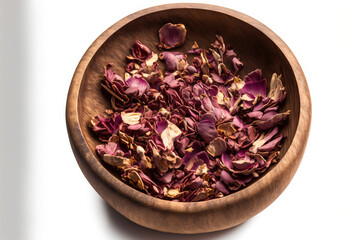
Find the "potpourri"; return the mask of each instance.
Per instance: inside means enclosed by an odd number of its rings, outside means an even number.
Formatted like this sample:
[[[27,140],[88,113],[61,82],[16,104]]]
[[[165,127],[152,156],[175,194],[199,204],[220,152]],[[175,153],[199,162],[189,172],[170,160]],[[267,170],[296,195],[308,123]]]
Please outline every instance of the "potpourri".
[[[103,143],[96,146],[96,152],[105,163],[111,165],[120,173],[122,181],[135,188],[154,197],[174,201],[191,202],[219,198],[242,189],[265,172],[268,167],[277,160],[281,146],[283,135],[279,132],[279,128],[291,112],[278,112],[279,104],[285,99],[286,93],[280,75],[273,74],[267,92],[266,81],[260,69],[256,69],[240,79],[240,74],[243,64],[233,49],[224,43],[222,36],[216,36],[215,42],[207,49],[203,49],[195,42],[190,50],[186,53],[170,50],[183,44],[186,38],[186,30],[184,25],[167,23],[159,30],[159,54],[152,51],[138,40],[131,47],[124,79],[114,71],[111,64],[105,66],[103,78],[101,84],[111,97],[112,110],[106,110],[106,114],[95,116],[91,121],[90,126],[95,134]],[[162,60],[166,69],[159,68]]]

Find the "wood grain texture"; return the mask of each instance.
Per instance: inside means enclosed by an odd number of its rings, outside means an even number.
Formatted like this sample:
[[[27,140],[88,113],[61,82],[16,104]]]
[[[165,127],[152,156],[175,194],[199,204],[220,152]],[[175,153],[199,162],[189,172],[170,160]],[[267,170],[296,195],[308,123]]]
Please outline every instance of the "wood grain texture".
[[[187,234],[217,231],[238,225],[260,212],[274,201],[288,185],[295,173],[301,161],[309,134],[311,118],[311,100],[305,77],[300,66],[292,52],[278,36],[260,22],[248,16],[230,9],[206,4],[170,4],[150,8],[134,13],[117,22],[103,33],[89,48],[79,63],[72,80],[67,99],[66,118],[69,137],[75,156],[82,171],[95,190],[117,211],[132,221],[146,227],[161,231]],[[103,66],[112,62],[116,71],[123,75],[126,58],[135,39],[139,39],[153,51],[158,52],[154,44],[158,42],[158,31],[162,25],[169,22],[185,24],[188,33],[185,44],[175,50],[184,51],[190,48],[195,39],[202,48],[208,48],[218,34],[223,36],[226,43],[230,43],[246,67],[241,71],[242,76],[257,68],[262,69],[263,76],[270,80],[272,73],[282,74],[288,97],[279,111],[292,110],[288,123],[281,129],[286,138],[280,156],[281,160],[256,181],[247,187],[224,198],[194,203],[182,203],[163,200],[146,195],[124,184],[116,177],[116,173],[102,163],[95,154],[95,146],[100,143],[89,130],[88,123],[91,118],[109,108],[110,97],[104,93],[99,82],[103,73]]]

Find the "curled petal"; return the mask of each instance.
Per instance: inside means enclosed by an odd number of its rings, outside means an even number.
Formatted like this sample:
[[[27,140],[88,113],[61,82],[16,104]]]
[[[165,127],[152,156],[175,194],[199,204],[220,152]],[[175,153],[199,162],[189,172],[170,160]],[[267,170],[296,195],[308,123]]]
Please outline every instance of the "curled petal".
[[[257,149],[260,152],[269,152],[274,149],[276,145],[280,142],[283,137],[281,133],[279,136],[275,138],[271,141],[266,144],[265,144]]]
[[[173,198],[178,198],[184,193],[180,191],[180,190],[176,188],[177,189],[171,189],[173,188],[167,189],[165,186],[164,190],[164,194],[166,197]]]
[[[260,111],[253,111],[247,114],[247,116],[251,118],[257,119],[261,119],[263,115],[264,114]]]
[[[261,116],[261,120],[267,120],[273,117],[279,113],[276,111],[269,111],[265,113],[264,113],[262,117]]]
[[[265,130],[273,127],[280,124],[285,121],[288,117],[289,113],[290,115],[290,110],[287,110],[289,111],[283,113],[279,113],[272,117],[266,120],[258,120],[252,123],[255,126],[263,130]]]
[[[150,189],[152,188],[156,193],[161,193],[162,191],[162,189],[153,181],[152,181],[150,177],[142,172],[139,172],[139,175],[145,185]]]
[[[105,75],[106,79],[109,83],[114,84],[118,86],[124,86],[125,84],[124,80],[115,72],[111,70],[112,66],[113,65],[109,64],[105,66]]]
[[[129,170],[127,173],[126,177],[129,179],[129,183],[136,188],[140,190],[145,190],[145,186],[143,181],[139,174],[136,170]]]
[[[233,167],[233,165],[230,157],[229,154],[225,153],[223,153],[221,157],[221,160],[222,162],[227,168],[232,169]]]
[[[135,59],[141,60],[145,60],[151,57],[152,53],[149,49],[148,47],[143,44],[138,40],[136,40],[132,48],[131,47],[132,55]]]
[[[184,54],[180,52],[161,52],[159,56],[160,59],[165,61],[166,69],[167,71],[172,72],[177,71],[175,70],[183,71],[186,65],[186,59]]]
[[[187,71],[192,74],[195,73],[197,73],[197,70],[194,66],[188,65],[186,68]]]
[[[242,68],[244,64],[238,59],[240,58],[233,57],[232,59],[233,67],[235,71],[236,74],[241,68]]]
[[[247,170],[254,167],[255,161],[249,157],[250,156],[246,154],[244,157],[237,159],[232,162],[236,168],[237,169],[241,171]]]
[[[215,185],[216,190],[220,191],[221,192],[226,195],[227,195],[231,192],[229,190],[223,182],[219,181],[217,181]]]
[[[217,128],[218,132],[223,134],[225,136],[229,136],[235,133],[236,131],[236,129],[234,127],[231,123],[227,122],[227,123],[220,124]]]
[[[282,83],[281,79],[281,75],[278,76],[275,72],[272,76],[270,84],[270,90],[268,96],[272,100],[281,102],[284,98],[285,97],[285,93],[284,91],[285,89]]]
[[[258,148],[262,147],[262,146],[273,138],[278,132],[278,128],[276,127],[270,131],[265,134],[266,133],[262,133],[259,138],[255,141],[253,142],[252,146],[249,150],[251,151],[249,152],[256,153],[258,150]]]
[[[196,196],[190,201],[194,202],[201,201],[206,199],[210,196],[214,194],[214,190],[210,188],[202,188],[201,189],[200,188],[196,194]]]

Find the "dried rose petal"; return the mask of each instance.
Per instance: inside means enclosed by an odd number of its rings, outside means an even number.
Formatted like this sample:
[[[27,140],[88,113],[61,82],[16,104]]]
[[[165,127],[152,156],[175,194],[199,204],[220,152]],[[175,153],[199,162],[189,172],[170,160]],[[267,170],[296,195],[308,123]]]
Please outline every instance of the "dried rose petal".
[[[138,40],[136,40],[132,48],[131,49],[132,53],[132,57],[133,57],[138,60],[145,60],[151,57],[151,52],[148,47],[143,44]]]
[[[160,44],[158,44],[159,49],[165,48],[166,49],[171,49],[179,46],[183,44],[185,40],[186,36],[186,31],[187,33],[185,26],[182,24],[178,24],[166,23],[159,31],[159,36]]]
[[[116,155],[117,151],[120,150],[118,144],[111,142],[107,143],[109,144],[101,145],[97,145],[96,148],[97,153],[102,157],[106,154],[111,155]]]
[[[227,147],[226,141],[224,139],[217,137],[219,138],[216,138],[212,141],[209,144],[206,149],[209,154],[214,157],[219,156],[225,152]]]
[[[206,152],[205,151],[201,151],[201,152],[195,154],[189,161],[185,162],[185,169],[190,170],[195,170],[195,171],[201,166],[205,164],[205,165],[209,165],[209,158]]]
[[[273,127],[280,124],[285,121],[290,113],[290,109],[289,111],[283,113],[279,113],[272,117],[266,120],[258,120],[253,122],[254,125],[259,128],[263,130],[265,130]]]
[[[125,91],[127,94],[137,96],[142,96],[145,92],[149,91],[150,87],[148,82],[142,78],[130,77],[126,82],[126,83],[129,87],[127,90],[131,89],[131,91]]]
[[[131,163],[129,158],[124,157],[120,156],[116,156],[108,154],[104,154],[103,159],[105,162],[113,166],[122,167],[128,166]]]
[[[140,113],[131,112],[127,113],[125,112],[121,112],[121,117],[123,122],[127,124],[132,125],[140,123],[140,118],[142,114]]]
[[[100,117],[102,116],[97,116],[92,119],[90,123],[90,127],[92,128],[93,132],[95,132],[101,140],[103,140],[107,139],[114,134],[118,133],[120,122],[121,124],[121,115],[117,113],[114,113],[112,117],[108,118]]]
[[[258,149],[271,140],[278,132],[278,128],[276,127],[274,128],[266,134],[264,133],[262,133],[258,139],[254,142],[253,141],[252,147],[250,147],[249,151],[253,153],[257,153]]]
[[[268,96],[271,99],[275,101],[281,102],[285,97],[285,89],[282,83],[281,79],[281,75],[278,76],[275,72],[272,76],[270,84],[270,90]]]
[[[229,190],[224,183],[220,181],[217,181],[215,185],[217,190],[227,195],[231,192]]]
[[[206,143],[209,143],[218,136],[218,133],[216,129],[215,125],[213,121],[205,120],[203,120],[197,124],[197,129],[201,137],[203,138]]]
[[[236,132],[236,130],[232,124],[232,123],[227,122],[227,123],[220,124],[217,128],[218,132],[223,134],[225,136],[230,136]]]
[[[246,94],[251,97],[254,98],[258,95],[260,95],[264,97],[266,97],[266,79],[262,78],[261,77],[261,70],[257,69],[250,73],[244,78],[245,84],[240,90],[241,94]]]
[[[183,194],[179,189],[167,189],[165,186],[164,190],[164,194],[166,197],[173,198],[177,198]]]
[[[164,145],[166,149],[172,149],[174,144],[174,140],[183,133],[182,132],[175,124],[174,124],[169,121],[167,121],[167,127],[162,131],[160,135]]]
[[[178,70],[180,71],[185,69],[186,65],[186,59],[184,54],[180,52],[161,52],[159,56],[160,59],[165,61],[167,71],[172,72]]]

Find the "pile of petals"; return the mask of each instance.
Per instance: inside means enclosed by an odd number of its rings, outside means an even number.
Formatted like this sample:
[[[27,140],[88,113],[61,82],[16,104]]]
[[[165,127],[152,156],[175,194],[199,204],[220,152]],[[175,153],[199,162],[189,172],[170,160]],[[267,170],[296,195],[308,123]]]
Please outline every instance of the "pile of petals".
[[[110,94],[112,109],[102,116],[98,115],[91,120],[90,126],[95,134],[103,143],[95,147],[100,159],[118,171],[123,182],[145,193],[158,198],[175,201],[189,202],[213,199],[225,196],[245,187],[255,178],[259,177],[277,159],[283,137],[278,129],[287,118],[291,111],[278,113],[279,104],[285,99],[286,93],[280,75],[273,74],[269,84],[270,88],[266,89],[266,80],[259,69],[250,72],[241,79],[239,73],[244,65],[230,45],[225,45],[222,36],[218,36],[209,49],[201,49],[196,42],[187,53],[171,51],[171,49],[180,45],[185,41],[186,33],[184,25],[168,23],[160,30],[160,42],[157,46],[163,51],[158,54],[152,51],[137,39],[129,52],[124,78],[117,74],[109,63],[105,68],[104,77],[101,81],[103,88]],[[160,61],[164,62],[165,69],[160,68]]]

